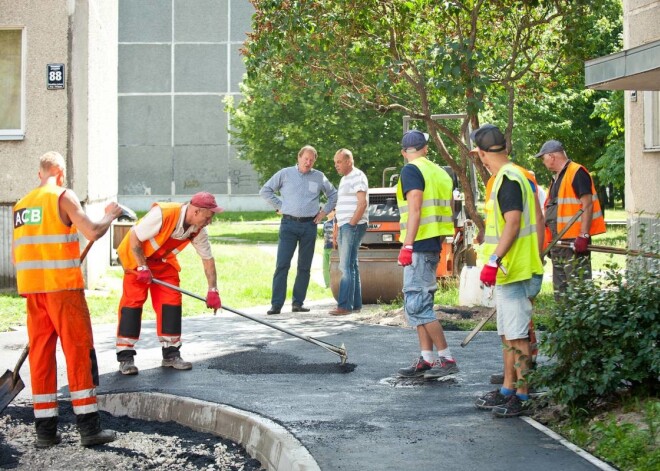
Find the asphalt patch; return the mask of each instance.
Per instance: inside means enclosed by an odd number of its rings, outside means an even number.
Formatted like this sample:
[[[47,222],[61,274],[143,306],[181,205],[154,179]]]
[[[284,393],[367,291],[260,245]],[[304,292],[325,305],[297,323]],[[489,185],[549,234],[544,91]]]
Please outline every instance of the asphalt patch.
[[[253,375],[276,374],[293,374],[297,375],[312,374],[345,374],[354,371],[357,365],[352,363],[343,364],[339,363],[304,363],[300,357],[283,353],[272,354],[259,350],[249,350],[229,354],[215,359],[210,362],[209,369],[219,369],[234,374]]]

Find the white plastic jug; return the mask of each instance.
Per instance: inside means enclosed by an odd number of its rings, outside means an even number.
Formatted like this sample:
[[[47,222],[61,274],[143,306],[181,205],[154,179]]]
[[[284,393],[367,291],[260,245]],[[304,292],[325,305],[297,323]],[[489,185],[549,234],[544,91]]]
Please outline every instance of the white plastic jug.
[[[461,271],[459,289],[459,305],[464,306],[472,306],[476,305],[490,307],[495,307],[495,295],[494,288],[485,286],[481,283],[480,278],[481,267],[473,266],[464,266]]]
[[[466,265],[462,268],[460,276],[459,293],[459,305],[466,306],[480,305],[482,301],[482,292],[480,278],[480,268]]]

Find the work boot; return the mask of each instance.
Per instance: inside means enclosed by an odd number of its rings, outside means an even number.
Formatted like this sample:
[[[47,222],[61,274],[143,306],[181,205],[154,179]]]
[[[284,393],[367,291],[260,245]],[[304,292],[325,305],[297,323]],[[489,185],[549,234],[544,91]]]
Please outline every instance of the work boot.
[[[124,375],[137,375],[138,373],[138,368],[135,366],[133,358],[124,361],[120,361],[119,367],[119,371]]]
[[[77,426],[81,439],[81,445],[85,447],[95,446],[105,444],[114,441],[117,437],[114,431],[101,429],[100,420],[100,416],[98,412],[92,412],[94,413],[82,414],[77,414],[76,417]]]
[[[36,438],[35,445],[38,448],[46,448],[61,443],[61,435],[57,430],[58,420],[58,416],[53,417],[43,418],[36,418],[35,421]]]
[[[169,367],[173,368],[177,370],[188,370],[192,369],[192,364],[183,360],[180,354],[180,346],[175,347],[172,346],[168,347],[162,347],[162,357],[163,359],[161,365],[163,367]]]
[[[271,306],[273,307],[269,310],[267,312],[268,315],[273,315],[280,314],[281,312],[281,307],[279,307]]]
[[[505,405],[511,397],[509,396],[504,396],[499,389],[489,392],[475,400],[475,405],[478,409],[487,410],[491,410],[496,407]]]
[[[173,368],[177,370],[188,370],[192,369],[192,363],[185,361],[179,356],[171,358],[163,358],[161,365],[163,367],[169,367]]]
[[[440,357],[433,363],[432,368],[424,372],[424,379],[432,379],[439,378],[460,372],[455,361],[442,357]]]
[[[402,368],[398,370],[398,376],[401,377],[411,378],[414,377],[420,377],[424,376],[425,372],[432,368],[432,364],[424,360],[421,355],[411,366],[406,368]]]
[[[310,309],[297,304],[293,304],[292,307],[292,312],[310,312]]]
[[[37,435],[35,443],[36,448],[42,449],[50,447],[61,443],[61,436],[60,432],[57,432],[53,435],[49,436]]]

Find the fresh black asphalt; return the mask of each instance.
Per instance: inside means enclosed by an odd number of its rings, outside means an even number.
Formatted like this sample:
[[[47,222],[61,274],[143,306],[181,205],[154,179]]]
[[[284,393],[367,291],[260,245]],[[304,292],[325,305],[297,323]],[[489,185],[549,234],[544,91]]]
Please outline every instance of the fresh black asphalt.
[[[326,303],[303,315],[285,312],[279,316],[265,316],[263,308],[247,310],[250,314],[335,345],[346,344],[348,363],[340,366],[339,357],[317,346],[227,312],[212,316],[184,318],[183,358],[194,363],[191,372],[160,368],[160,347],[156,339],[154,321],[144,321],[135,364],[141,369],[138,376],[123,376],[118,373],[114,349],[115,325],[95,326],[94,334],[101,375],[99,394],[137,391],[160,392],[229,405],[264,416],[282,425],[299,439],[324,470],[511,470],[590,470],[598,468],[520,419],[496,419],[488,412],[477,410],[473,405],[474,398],[494,388],[488,383],[490,374],[501,370],[501,348],[495,332],[480,333],[465,349],[459,346],[466,332],[447,332],[448,343],[458,362],[460,373],[444,381],[421,384],[402,385],[393,380],[397,369],[410,364],[419,354],[415,330],[407,328],[359,324],[346,319],[327,316],[327,310],[333,305]],[[0,334],[0,370],[12,369],[26,338],[24,331]],[[59,351],[59,384],[65,392],[66,378],[62,355]],[[29,398],[29,369],[26,364],[20,372],[27,385],[20,397]]]

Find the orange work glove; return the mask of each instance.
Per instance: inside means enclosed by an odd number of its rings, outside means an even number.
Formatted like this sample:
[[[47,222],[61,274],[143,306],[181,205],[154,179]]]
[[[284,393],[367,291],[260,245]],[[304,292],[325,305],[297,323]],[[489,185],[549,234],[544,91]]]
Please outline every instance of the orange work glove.
[[[149,268],[145,265],[146,266],[141,266],[137,267],[136,276],[138,282],[146,284],[150,284],[152,279],[152,274]]]
[[[413,246],[411,245],[403,245],[400,251],[398,258],[398,266],[408,266],[412,264]]]
[[[484,285],[489,286],[494,286],[496,283],[496,279],[498,267],[496,264],[493,265],[489,263],[483,267],[480,276],[480,280]]]
[[[221,308],[221,301],[218,290],[210,289],[207,294],[206,301],[207,308],[211,308],[215,311]]]

